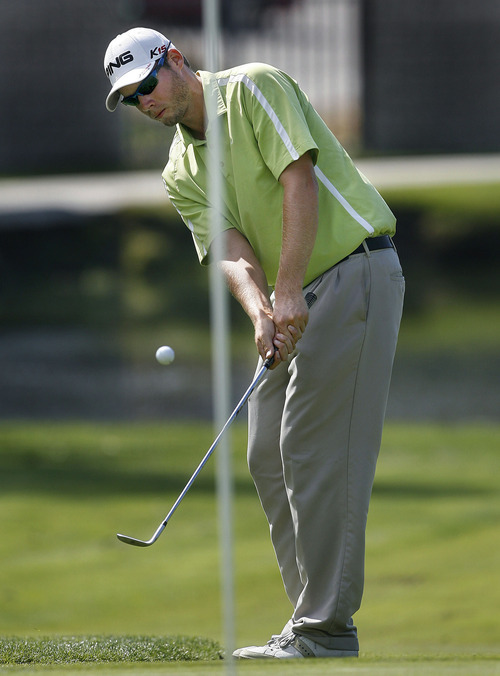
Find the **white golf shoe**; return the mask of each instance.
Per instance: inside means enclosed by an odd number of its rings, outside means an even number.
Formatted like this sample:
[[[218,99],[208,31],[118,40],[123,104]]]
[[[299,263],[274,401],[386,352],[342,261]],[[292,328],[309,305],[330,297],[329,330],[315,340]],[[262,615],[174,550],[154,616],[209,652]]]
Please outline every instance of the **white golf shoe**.
[[[240,659],[262,659],[275,658],[280,659],[314,657],[321,658],[358,657],[358,651],[328,649],[309,638],[290,632],[284,635],[273,636],[269,642],[264,646],[251,646],[238,649],[233,652],[233,657]]]

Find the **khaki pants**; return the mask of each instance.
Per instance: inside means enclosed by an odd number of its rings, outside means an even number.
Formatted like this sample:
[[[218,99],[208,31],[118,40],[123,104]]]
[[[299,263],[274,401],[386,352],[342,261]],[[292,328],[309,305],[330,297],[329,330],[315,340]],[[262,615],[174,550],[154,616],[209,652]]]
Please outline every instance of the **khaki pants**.
[[[311,309],[307,329],[288,362],[267,373],[249,400],[249,467],[270,526],[270,532],[286,592],[293,606],[292,627],[296,633],[305,635],[332,649],[358,650],[357,631],[352,619],[361,602],[364,579],[365,535],[368,508],[380,445],[393,361],[403,304],[404,280],[396,252],[391,248],[352,256],[329,270],[305,289],[305,293],[313,289],[317,299]]]

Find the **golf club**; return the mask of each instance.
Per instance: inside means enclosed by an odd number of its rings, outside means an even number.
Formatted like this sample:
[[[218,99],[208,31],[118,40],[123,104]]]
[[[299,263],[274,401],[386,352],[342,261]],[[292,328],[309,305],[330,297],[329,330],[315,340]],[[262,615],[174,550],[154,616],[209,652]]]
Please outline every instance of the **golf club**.
[[[271,357],[266,360],[227,421],[211,446],[196,469],[167,515],[150,539],[145,541],[121,534],[117,534],[118,539],[127,544],[142,547],[146,547],[152,545],[159,537],[177,508],[217,446],[220,439],[225,431],[235,419],[247,401],[253,391],[273,362],[275,357]]]
[[[140,547],[146,547],[155,543],[165,528],[172,516],[210,457],[215,449],[220,439],[225,431],[232,423],[245,404],[255,388],[274,361],[274,356],[265,360],[262,366],[218,435],[198,466],[175,502],[167,515],[149,540],[141,540],[122,534],[117,534],[117,538],[124,543]],[[309,308],[313,305],[317,298],[314,293],[310,292],[306,294],[305,299]]]

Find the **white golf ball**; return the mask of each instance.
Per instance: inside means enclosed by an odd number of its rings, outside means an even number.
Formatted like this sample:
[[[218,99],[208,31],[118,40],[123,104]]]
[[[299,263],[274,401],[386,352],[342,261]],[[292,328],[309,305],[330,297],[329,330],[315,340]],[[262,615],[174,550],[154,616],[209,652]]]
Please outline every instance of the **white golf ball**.
[[[175,353],[173,349],[169,346],[161,346],[156,352],[156,358],[159,363],[163,365],[168,365],[173,362],[175,357]]]

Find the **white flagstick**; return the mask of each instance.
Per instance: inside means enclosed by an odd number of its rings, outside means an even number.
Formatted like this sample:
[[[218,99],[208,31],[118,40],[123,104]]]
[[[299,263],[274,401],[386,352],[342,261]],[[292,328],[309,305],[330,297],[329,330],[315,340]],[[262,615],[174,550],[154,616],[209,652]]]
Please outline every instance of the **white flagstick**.
[[[218,451],[217,464],[217,486],[220,541],[222,606],[223,610],[224,644],[226,655],[226,670],[229,675],[235,673],[235,666],[231,656],[234,649],[235,633],[233,539],[233,488],[231,464],[231,437],[225,436]],[[228,295],[222,273],[213,263],[210,267],[210,287],[213,383],[216,428],[220,428],[229,411],[230,388],[229,373],[230,350],[229,337],[229,312]],[[214,236],[222,232],[221,214],[223,203],[221,165],[221,145],[220,122],[217,113],[217,100],[213,94],[206,103],[210,122],[209,137],[209,179],[208,194],[212,209],[213,219],[211,224],[214,259],[221,260],[224,254],[222,238]],[[203,0],[203,20],[205,43],[205,55],[206,69],[215,73],[219,67],[218,51],[220,43],[219,6],[218,0]]]

